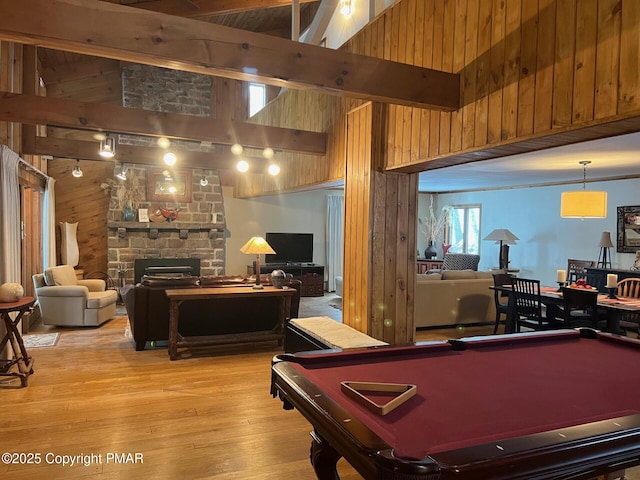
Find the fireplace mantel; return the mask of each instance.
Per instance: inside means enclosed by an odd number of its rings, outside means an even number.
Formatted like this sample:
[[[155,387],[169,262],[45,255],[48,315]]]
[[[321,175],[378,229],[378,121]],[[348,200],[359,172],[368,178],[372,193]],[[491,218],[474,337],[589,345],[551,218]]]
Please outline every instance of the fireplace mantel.
[[[147,231],[151,239],[157,238],[159,231],[170,231],[179,232],[180,238],[184,239],[188,238],[189,232],[200,232],[205,231],[209,232],[209,238],[213,239],[223,235],[225,226],[224,223],[192,223],[175,221],[173,222],[164,222],[160,223],[146,222],[118,221],[120,222],[108,222],[107,228],[117,230],[119,238],[126,238],[129,231]]]

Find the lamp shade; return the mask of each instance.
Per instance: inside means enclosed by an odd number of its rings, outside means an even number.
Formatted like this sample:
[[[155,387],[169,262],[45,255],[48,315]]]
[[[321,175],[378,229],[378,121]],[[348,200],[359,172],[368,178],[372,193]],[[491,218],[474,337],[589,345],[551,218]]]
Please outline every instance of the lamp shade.
[[[263,237],[258,236],[254,236],[246,243],[241,247],[240,252],[247,254],[253,254],[257,255],[264,254],[274,254],[276,253]]]
[[[578,191],[564,192],[561,195],[561,217],[568,218],[605,218],[607,209],[607,192],[603,191],[597,191],[582,190]]]
[[[497,242],[501,241],[506,244],[516,244],[516,240],[520,239],[507,229],[495,229],[488,235],[483,240],[493,240]]]
[[[601,237],[598,247],[603,247],[610,248],[614,246],[611,239],[611,233],[607,231],[603,231]]]

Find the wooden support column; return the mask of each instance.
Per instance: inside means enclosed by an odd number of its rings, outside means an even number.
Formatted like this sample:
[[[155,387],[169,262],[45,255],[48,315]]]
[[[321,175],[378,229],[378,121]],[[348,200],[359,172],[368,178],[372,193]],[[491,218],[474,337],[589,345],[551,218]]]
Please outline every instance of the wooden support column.
[[[22,93],[29,95],[37,95],[39,79],[37,68],[37,63],[36,46],[32,45],[23,45],[23,68]],[[30,124],[22,124],[22,144],[21,153],[23,156],[25,151],[33,151],[36,142],[37,126]]]
[[[345,176],[345,216],[343,286],[343,323],[381,340],[394,344],[414,341],[415,335],[413,308],[413,296],[416,274],[416,238],[417,174],[383,173],[385,136],[387,121],[387,106],[380,104],[368,103],[347,114],[347,156]]]

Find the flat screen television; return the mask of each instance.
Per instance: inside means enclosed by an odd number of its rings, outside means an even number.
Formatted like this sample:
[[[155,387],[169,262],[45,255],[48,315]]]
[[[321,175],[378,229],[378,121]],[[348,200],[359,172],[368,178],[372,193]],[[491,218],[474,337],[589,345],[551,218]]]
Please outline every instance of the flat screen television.
[[[268,232],[265,237],[268,244],[272,247],[276,254],[269,254],[265,255],[265,259],[266,263],[309,263],[313,262],[313,233],[274,233]]]

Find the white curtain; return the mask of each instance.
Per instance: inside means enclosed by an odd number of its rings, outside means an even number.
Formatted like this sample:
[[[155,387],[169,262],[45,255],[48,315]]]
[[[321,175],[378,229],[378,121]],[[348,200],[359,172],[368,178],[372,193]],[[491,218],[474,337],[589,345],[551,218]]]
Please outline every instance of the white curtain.
[[[5,145],[0,145],[0,158],[2,163],[0,170],[0,182],[2,190],[0,198],[0,284],[8,282],[21,283],[21,265],[20,260],[21,256],[20,221],[20,198],[18,174],[19,156]]]
[[[344,197],[337,195],[328,195],[327,201],[326,250],[326,267],[328,278],[328,292],[335,291],[336,287],[335,276],[342,276],[343,262],[343,249],[344,202]]]
[[[43,268],[45,269],[56,265],[56,240],[55,203],[55,179],[47,176],[46,187],[44,195],[43,210],[42,234],[43,246]]]

